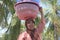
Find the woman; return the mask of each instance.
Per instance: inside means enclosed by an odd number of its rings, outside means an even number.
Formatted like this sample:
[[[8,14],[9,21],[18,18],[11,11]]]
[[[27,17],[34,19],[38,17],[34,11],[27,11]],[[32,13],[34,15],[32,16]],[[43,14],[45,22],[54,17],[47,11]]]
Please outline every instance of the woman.
[[[18,39],[16,40],[41,40],[41,34],[44,28],[45,24],[44,16],[43,15],[42,8],[40,8],[41,16],[41,21],[38,25],[36,29],[34,26],[35,22],[34,21],[32,18],[30,18],[25,21],[26,31],[19,35]]]

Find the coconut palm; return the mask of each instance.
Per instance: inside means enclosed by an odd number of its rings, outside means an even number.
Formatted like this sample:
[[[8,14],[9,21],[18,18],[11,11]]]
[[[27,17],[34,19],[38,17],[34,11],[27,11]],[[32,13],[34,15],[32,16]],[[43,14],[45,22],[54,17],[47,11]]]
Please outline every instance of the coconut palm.
[[[2,39],[7,40],[17,40],[18,35],[20,32],[20,25],[21,27],[20,23],[21,23],[19,19],[16,17],[14,9],[14,5],[15,1],[13,0],[14,1],[8,0],[1,0],[2,3],[0,3],[0,11],[1,9],[0,14],[0,20],[1,18],[0,22],[0,26],[2,29],[0,30],[6,29],[5,33],[3,37],[5,37]],[[4,32],[4,31],[3,30],[3,32]]]
[[[53,40],[59,40],[58,38],[60,35],[60,31],[59,33],[60,29],[59,26],[60,28],[59,24],[60,25],[59,19],[60,20],[59,14],[60,15],[58,12],[59,9],[60,11],[59,6],[57,3],[58,0],[45,0],[47,1],[42,0],[43,3],[47,4],[48,3],[51,7],[49,9],[51,8],[51,11],[49,13],[51,14],[47,15],[50,17],[48,17],[51,22],[53,23],[54,27],[54,35],[55,39]]]

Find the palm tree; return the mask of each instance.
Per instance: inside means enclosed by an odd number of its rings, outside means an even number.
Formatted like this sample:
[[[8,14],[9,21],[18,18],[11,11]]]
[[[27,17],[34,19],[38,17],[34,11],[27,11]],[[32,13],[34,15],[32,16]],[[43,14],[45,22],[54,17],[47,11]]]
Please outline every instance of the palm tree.
[[[7,29],[4,35],[2,36],[5,37],[1,40],[17,40],[17,38],[19,34],[22,30],[19,28],[24,28],[26,27],[22,27],[21,24],[21,20],[19,20],[16,16],[14,9],[15,0],[1,0],[0,5],[0,26],[2,29],[1,30],[5,28]],[[59,23],[60,18],[58,10],[60,10],[60,6],[58,5],[57,4],[57,0],[48,0],[44,1],[46,0],[41,0],[42,4],[45,4],[41,7],[43,7],[43,12],[44,10],[45,15],[44,15],[46,19],[46,24],[50,21],[49,27],[47,29],[45,33],[43,33],[43,40],[50,40],[48,39],[53,40],[55,40],[54,37],[55,36],[56,40],[59,40],[58,39],[59,36],[60,38],[59,34],[60,36],[60,31],[59,33],[60,29],[60,21]],[[36,24],[37,25],[40,19],[39,18],[38,16],[35,20]],[[45,6],[44,7],[44,5],[45,5]],[[46,7],[48,8],[45,8]],[[55,34],[56,35],[54,35],[54,34]],[[45,38],[46,37],[48,38]]]
[[[59,24],[60,25],[59,19],[60,20],[59,16],[57,14],[57,10],[59,9],[57,5],[57,0],[45,0],[47,1],[42,0],[42,2],[46,3],[45,4],[47,3],[52,6],[50,7],[51,9],[50,14],[48,16],[50,17],[48,17],[51,22],[53,23],[54,27],[54,32],[55,36],[54,34],[55,38],[54,40],[58,40],[58,38],[60,34],[59,30],[60,30],[59,26],[60,28]]]
[[[14,7],[15,0],[1,0],[2,4],[0,4],[0,11],[1,9],[0,13],[0,17],[1,21],[0,19],[0,25],[2,29],[2,31],[5,27],[7,29],[4,36],[3,35],[4,39],[5,40],[17,40],[17,38],[20,32],[21,23],[19,19],[17,18],[15,14]]]

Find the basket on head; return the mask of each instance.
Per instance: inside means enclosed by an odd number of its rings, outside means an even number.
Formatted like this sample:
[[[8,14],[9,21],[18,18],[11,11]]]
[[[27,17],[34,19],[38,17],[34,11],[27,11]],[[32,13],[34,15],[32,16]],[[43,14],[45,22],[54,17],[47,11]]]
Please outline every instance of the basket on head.
[[[20,2],[15,4],[14,9],[15,7],[15,11],[19,19],[24,20],[29,19],[27,18],[31,18],[35,19],[37,15],[37,14],[39,11],[39,5],[37,3],[33,2],[28,2],[30,1],[26,2],[27,1],[23,2]]]

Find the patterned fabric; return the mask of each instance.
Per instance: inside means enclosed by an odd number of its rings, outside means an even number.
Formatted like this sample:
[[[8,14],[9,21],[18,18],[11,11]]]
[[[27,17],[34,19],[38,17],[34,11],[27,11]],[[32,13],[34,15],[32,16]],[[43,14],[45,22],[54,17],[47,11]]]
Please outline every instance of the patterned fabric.
[[[31,1],[35,2],[39,4],[40,2],[40,0],[33,0]]]
[[[23,0],[16,0],[16,2],[21,2]]]
[[[24,2],[29,1],[35,2],[39,4],[40,2],[40,0],[16,0],[16,2],[19,2],[24,1],[22,2],[26,1]]]
[[[32,40],[29,34],[25,31],[26,32],[24,32],[21,34],[19,36],[17,40]]]
[[[21,34],[19,36],[17,40],[37,40],[41,40],[41,38],[39,34],[38,33],[37,36],[35,31],[34,38],[32,34],[33,39],[32,39],[30,35],[25,31],[26,32],[24,32]]]

